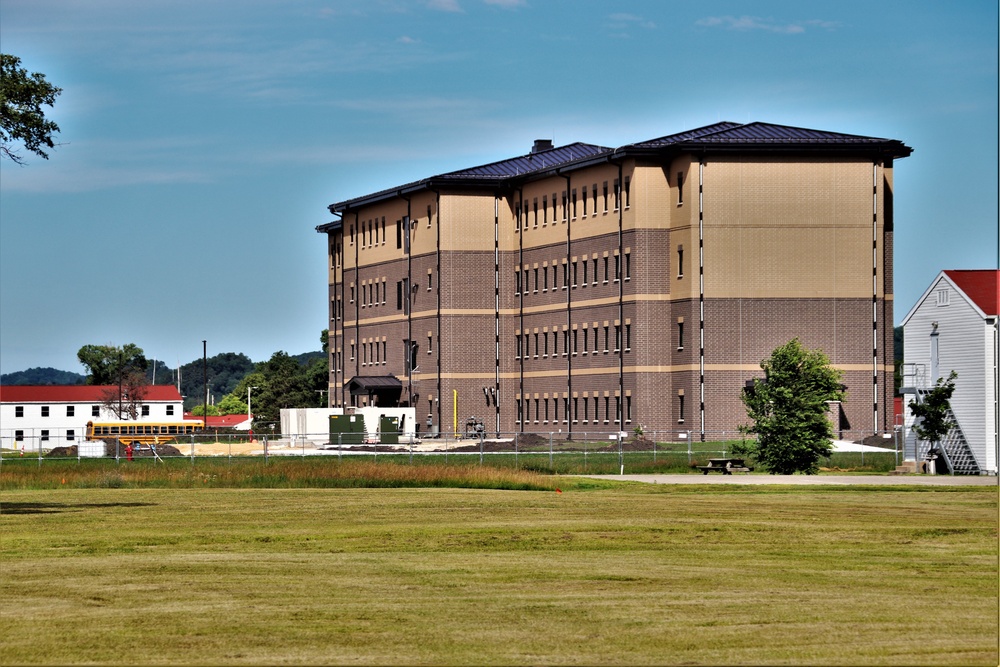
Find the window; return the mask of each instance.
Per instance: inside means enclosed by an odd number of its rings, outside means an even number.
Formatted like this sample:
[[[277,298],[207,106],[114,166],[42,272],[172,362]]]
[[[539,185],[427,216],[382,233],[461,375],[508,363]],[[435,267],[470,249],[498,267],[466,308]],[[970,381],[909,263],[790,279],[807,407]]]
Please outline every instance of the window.
[[[598,210],[598,192],[597,185],[596,183],[592,185],[593,214],[596,215]]]
[[[516,359],[520,359],[522,356],[522,339],[520,334],[515,334],[515,347]]]
[[[396,227],[396,239],[397,249],[402,249],[403,245],[403,220],[397,220]]]
[[[945,289],[941,289],[936,292],[936,306],[946,306],[950,305],[950,294],[949,290]]]
[[[632,405],[631,396],[627,394],[626,399],[626,422],[629,423],[632,421]]]
[[[381,283],[382,287],[381,291],[382,293],[381,304],[384,305],[386,304],[387,281],[388,280],[383,279]]]
[[[683,278],[684,274],[684,252],[683,245],[679,245],[677,251],[678,274],[677,275],[678,279]]]
[[[677,350],[680,351],[684,349],[684,324],[683,319],[679,319],[677,323]]]
[[[427,291],[432,291],[433,287],[433,276],[432,272],[428,269],[427,278]]]
[[[515,270],[515,295],[521,294],[521,277],[520,270]]]
[[[614,205],[614,210],[618,211],[620,207],[621,188],[619,179],[614,179],[613,185]]]
[[[583,353],[585,356],[588,352],[589,346],[589,331],[586,327],[583,330]]]
[[[354,246],[355,234],[354,229],[354,225],[350,225],[349,229],[350,231],[350,244]]]
[[[427,353],[432,355],[433,349],[433,336],[432,332],[428,332],[427,339],[427,348],[428,346]]]
[[[609,259],[606,255],[603,259],[603,272],[604,276],[603,283],[608,285],[609,279]]]
[[[15,441],[19,442],[23,442],[24,440],[24,431],[22,430],[15,430]]]
[[[537,294],[539,287],[539,270],[537,267],[533,269],[534,287],[533,292]]]
[[[150,406],[148,405],[142,405],[141,408],[141,416],[146,417],[148,417],[150,413]]]
[[[686,411],[685,397],[682,392],[678,397],[679,414],[678,423],[685,423]]]
[[[603,211],[605,214],[608,212],[609,192],[608,182],[604,180],[603,185]]]
[[[173,416],[174,414],[174,406],[172,405],[167,405],[166,408],[166,415],[169,416]]]
[[[579,421],[579,399],[575,396],[573,399],[573,422],[575,423]]]
[[[614,282],[619,282],[621,277],[621,257],[616,253],[614,256]]]
[[[629,281],[631,277],[631,270],[630,253],[626,251],[625,256],[625,281]]]
[[[625,177],[624,183],[625,193],[625,207],[627,210],[630,206],[630,177]]]
[[[609,326],[604,326],[604,353],[609,353]]]
[[[571,194],[572,208],[572,218],[576,220],[577,214],[577,190],[573,189]]]
[[[587,188],[583,186],[582,191],[582,207],[583,205],[582,213],[582,217],[586,218],[587,214],[587,199],[588,201],[587,192]]]
[[[91,416],[94,417],[99,417],[100,415],[100,406],[96,405],[92,405],[91,408]]]
[[[578,330],[574,328],[572,335],[573,342],[572,343],[572,352],[575,356],[578,352]]]
[[[396,310],[403,310],[404,296],[404,281],[397,281],[397,301]]]
[[[678,199],[677,204],[682,206],[683,202],[683,172],[678,172],[677,175]]]
[[[75,430],[73,429],[67,429],[66,434],[66,439],[67,441],[71,441],[75,440]]]
[[[537,228],[538,224],[538,199],[534,197],[533,202],[533,227]]]
[[[614,352],[620,352],[621,336],[621,328],[620,324],[615,324],[614,327],[615,343]]]
[[[24,406],[15,406],[15,417],[22,418],[24,415]]]
[[[543,226],[546,226],[548,221],[548,200],[547,196],[543,196],[542,202],[543,222]]]
[[[355,360],[355,355],[356,351],[355,347],[355,343],[352,342],[350,345],[350,360],[353,361]]]
[[[621,397],[616,395],[615,400],[615,417],[614,421],[617,425],[621,420]]]
[[[543,292],[547,292],[549,285],[549,276],[548,267],[542,267],[543,277],[543,284],[542,286]]]
[[[631,333],[631,324],[626,322],[625,327],[625,352],[630,351]]]
[[[594,257],[592,260],[593,273],[592,276],[593,285],[597,285],[598,281],[598,258]]]
[[[41,406],[41,416],[44,417],[48,417],[49,415],[49,406]]]
[[[583,271],[582,276],[583,279],[581,283],[582,287],[586,287],[588,282],[588,263],[586,259],[581,261]]]
[[[574,260],[572,263],[572,285],[574,288],[577,287],[578,271],[578,263]]]
[[[567,355],[570,349],[570,333],[568,329],[563,331],[564,337],[563,357]]]
[[[43,441],[48,441],[49,439],[49,430],[45,429],[44,428],[41,432],[40,440]]]
[[[568,218],[567,194],[564,190],[561,197],[563,214],[562,219],[565,222]]]
[[[604,423],[608,423],[610,420],[610,397],[605,395],[604,400]]]

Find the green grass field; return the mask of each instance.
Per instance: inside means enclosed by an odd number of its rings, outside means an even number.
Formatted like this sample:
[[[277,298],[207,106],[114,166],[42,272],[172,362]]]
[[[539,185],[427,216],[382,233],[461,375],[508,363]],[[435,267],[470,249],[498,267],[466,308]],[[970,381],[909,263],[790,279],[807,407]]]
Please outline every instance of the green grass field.
[[[71,479],[45,490],[20,489],[5,462],[0,497],[0,598],[3,602],[1,664],[860,664],[996,665],[998,661],[998,497],[996,487],[734,487],[642,485],[532,475],[503,482],[544,490],[453,488],[233,488],[196,467],[185,482],[159,489],[151,480],[117,480],[129,488],[96,488]]]

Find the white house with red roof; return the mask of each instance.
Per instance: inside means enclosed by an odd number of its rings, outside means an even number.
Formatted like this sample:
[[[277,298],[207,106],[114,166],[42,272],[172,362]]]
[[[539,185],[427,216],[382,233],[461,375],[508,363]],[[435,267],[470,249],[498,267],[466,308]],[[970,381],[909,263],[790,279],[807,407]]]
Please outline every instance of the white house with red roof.
[[[922,454],[910,430],[914,419],[906,406],[923,392],[933,387],[939,378],[947,378],[953,369],[958,374],[951,403],[953,418],[966,442],[978,470],[955,471],[997,475],[998,425],[998,322],[1000,307],[1000,270],[945,270],[940,273],[902,321],[904,332],[904,358],[903,383],[905,422],[907,433],[907,458],[920,459]]]
[[[8,385],[0,387],[0,446],[5,450],[13,449],[36,452],[61,446],[72,446],[86,439],[87,422],[105,422],[122,421],[102,405],[108,392],[118,393],[118,386],[79,385],[23,386]],[[169,385],[151,385],[146,387],[146,393],[136,423],[178,423],[183,421],[183,400],[176,387]]]

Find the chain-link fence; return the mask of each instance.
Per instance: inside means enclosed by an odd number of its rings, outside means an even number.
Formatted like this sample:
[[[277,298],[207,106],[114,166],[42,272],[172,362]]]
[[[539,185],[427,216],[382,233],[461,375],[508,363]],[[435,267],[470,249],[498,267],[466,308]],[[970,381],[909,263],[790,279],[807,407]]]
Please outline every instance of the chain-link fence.
[[[119,463],[189,459],[193,466],[201,460],[319,456],[343,458],[347,457],[410,463],[482,464],[533,469],[562,473],[696,472],[718,460],[741,458],[740,449],[747,437],[737,432],[725,431],[702,434],[688,431],[581,432],[517,433],[488,433],[436,434],[432,437],[418,437],[401,433],[322,433],[283,435],[277,425],[256,424],[257,433],[237,432],[199,433],[175,437],[82,439],[53,441],[26,434],[15,448],[2,451],[3,459],[50,461],[112,459]],[[821,467],[889,471],[899,464],[901,443],[895,433],[888,438],[881,435],[857,438],[856,445],[820,461]],[[879,444],[876,449],[862,442]]]

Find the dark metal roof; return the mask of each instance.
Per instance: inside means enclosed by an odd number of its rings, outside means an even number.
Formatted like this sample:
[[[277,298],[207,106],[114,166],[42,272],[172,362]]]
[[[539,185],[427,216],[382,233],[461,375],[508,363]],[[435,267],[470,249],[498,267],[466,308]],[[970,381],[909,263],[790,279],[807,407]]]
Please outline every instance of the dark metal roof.
[[[726,130],[739,127],[739,124],[730,122],[722,122],[711,125],[663,137],[631,145],[635,147],[647,148],[669,146]]]
[[[331,213],[338,215],[352,209],[423,190],[447,187],[514,187],[520,182],[556,172],[568,171],[606,161],[617,161],[630,156],[651,156],[664,158],[684,152],[745,152],[870,154],[890,159],[908,157],[913,151],[901,141],[758,122],[748,123],[719,122],[714,124],[614,149],[585,143],[576,143],[442,174],[328,206]],[[317,231],[324,232],[340,227],[340,220],[317,226]]]
[[[610,148],[584,143],[574,143],[566,146],[549,149],[484,165],[447,173],[436,177],[442,180],[489,179],[517,177],[558,167],[580,159],[592,157],[604,153],[611,152]]]
[[[390,375],[388,376],[355,376],[345,384],[353,391],[356,390],[370,391],[382,389],[400,389],[403,383],[395,376]]]

